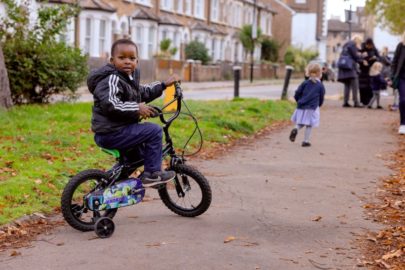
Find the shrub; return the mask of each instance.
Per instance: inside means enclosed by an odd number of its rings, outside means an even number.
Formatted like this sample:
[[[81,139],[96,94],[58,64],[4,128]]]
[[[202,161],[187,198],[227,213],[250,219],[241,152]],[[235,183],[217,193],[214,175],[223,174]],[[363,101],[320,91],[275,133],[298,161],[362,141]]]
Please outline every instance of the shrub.
[[[192,41],[186,45],[185,50],[185,54],[187,59],[199,60],[204,64],[206,64],[209,60],[210,62],[210,58],[208,54],[208,50],[203,43],[202,43],[198,41]]]
[[[278,55],[280,46],[278,42],[276,40],[267,38],[264,38],[261,43],[262,47],[261,48],[262,55],[262,59],[265,60],[273,62],[277,62],[278,60]]]
[[[34,22],[30,21],[29,9],[27,3],[23,2],[18,6],[14,0],[3,0],[6,8],[6,17],[0,19],[0,42],[3,49],[6,66],[9,74],[11,95],[15,104],[28,103],[44,103],[48,102],[51,95],[67,90],[74,93],[79,85],[85,78],[88,72],[87,65],[87,57],[82,55],[79,50],[57,41],[57,37],[66,29],[67,24],[72,17],[78,14],[78,7],[71,5],[59,5],[51,7],[41,7],[38,11],[38,19]]]
[[[316,58],[319,54],[318,52],[314,50],[308,49],[303,50],[303,49],[292,46],[288,47],[286,52],[284,56],[284,62],[288,65],[289,65],[293,66],[295,70],[300,71],[304,71],[307,64],[312,60]]]

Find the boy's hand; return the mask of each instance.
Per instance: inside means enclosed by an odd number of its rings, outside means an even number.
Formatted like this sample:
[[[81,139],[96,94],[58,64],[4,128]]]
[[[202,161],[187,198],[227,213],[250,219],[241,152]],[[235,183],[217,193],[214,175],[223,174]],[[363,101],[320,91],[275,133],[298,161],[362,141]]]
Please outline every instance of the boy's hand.
[[[179,75],[175,74],[172,74],[169,78],[164,81],[164,83],[166,86],[170,86],[174,84],[175,82],[180,81],[180,79]]]
[[[159,113],[152,107],[149,106],[144,103],[140,103],[139,106],[139,110],[140,118],[142,119],[146,119],[154,116]]]

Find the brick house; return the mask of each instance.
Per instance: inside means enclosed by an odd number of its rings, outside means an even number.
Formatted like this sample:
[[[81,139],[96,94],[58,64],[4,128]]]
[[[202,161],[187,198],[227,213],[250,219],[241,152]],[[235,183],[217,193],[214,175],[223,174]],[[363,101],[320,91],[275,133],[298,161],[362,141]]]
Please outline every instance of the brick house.
[[[328,22],[327,46],[327,56],[326,61],[330,66],[335,67],[335,64],[340,55],[343,45],[348,41],[349,31],[349,26],[347,23],[343,22],[338,19],[329,19]],[[360,24],[352,24],[352,35],[359,35],[364,39],[365,35],[365,31]]]

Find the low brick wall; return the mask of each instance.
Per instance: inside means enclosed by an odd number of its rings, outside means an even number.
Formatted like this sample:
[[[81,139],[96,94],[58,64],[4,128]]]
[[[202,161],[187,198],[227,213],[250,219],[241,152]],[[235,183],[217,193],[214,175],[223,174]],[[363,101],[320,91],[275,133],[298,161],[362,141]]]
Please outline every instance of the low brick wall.
[[[158,80],[165,80],[172,72],[180,75],[183,81],[192,81],[196,82],[209,81],[233,80],[233,64],[231,63],[225,62],[212,65],[202,65],[200,61],[195,61],[191,60],[187,61],[181,61],[161,59],[153,59],[151,60],[140,60],[138,66],[141,72],[141,82],[143,83]],[[270,79],[275,78],[282,79],[285,75],[285,65],[281,64],[275,67],[273,64],[255,64],[253,67],[253,75],[255,79]],[[108,62],[108,59],[104,58],[90,58],[88,64],[91,70],[102,66]],[[250,79],[250,63],[241,63],[241,79]],[[293,72],[292,77],[295,78],[304,78],[303,72]]]

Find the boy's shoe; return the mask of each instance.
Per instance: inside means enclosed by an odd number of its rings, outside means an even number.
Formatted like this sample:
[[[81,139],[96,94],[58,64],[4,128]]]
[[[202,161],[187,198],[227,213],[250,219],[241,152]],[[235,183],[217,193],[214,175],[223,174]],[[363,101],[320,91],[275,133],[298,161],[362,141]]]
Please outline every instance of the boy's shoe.
[[[370,105],[366,107],[369,109],[372,109],[372,106]]]
[[[298,130],[299,129],[296,128],[292,129],[292,130],[289,137],[290,141],[293,142],[295,141],[298,131]]]
[[[152,187],[166,183],[173,179],[176,175],[177,174],[173,171],[157,171],[152,173],[146,172],[144,172],[142,177],[141,178],[142,183],[144,187]]]
[[[344,107],[352,107],[349,103],[345,103],[341,106]]]
[[[378,106],[375,108],[379,109],[383,109],[383,107],[382,106]]]
[[[309,147],[312,145],[308,142],[304,142],[306,141],[302,142],[302,147]]]
[[[405,125],[400,125],[398,132],[399,134],[404,135],[405,135]]]

